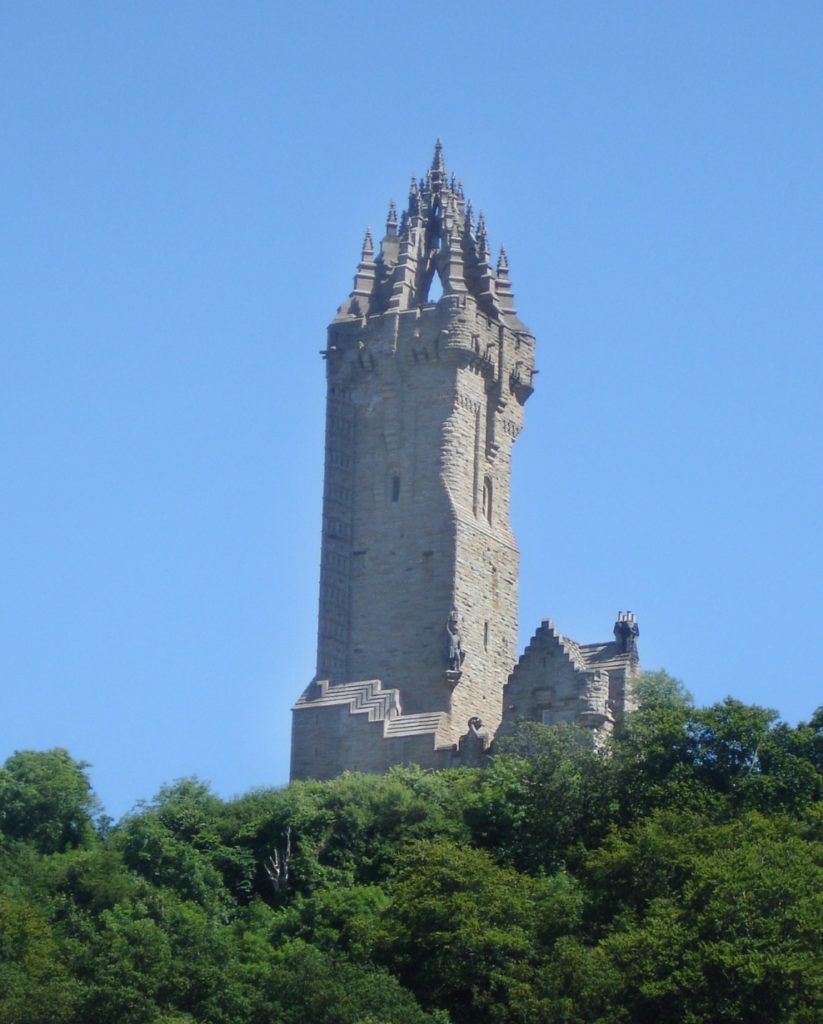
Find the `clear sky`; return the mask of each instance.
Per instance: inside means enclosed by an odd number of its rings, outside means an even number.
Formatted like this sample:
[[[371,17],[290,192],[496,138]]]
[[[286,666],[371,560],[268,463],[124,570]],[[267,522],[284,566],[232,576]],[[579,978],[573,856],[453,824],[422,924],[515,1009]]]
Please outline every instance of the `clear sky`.
[[[325,327],[350,289],[365,226],[381,234],[389,198],[404,206],[410,174],[424,172],[440,135],[447,163],[486,216],[493,248],[506,243],[519,314],[537,336],[540,373],[516,450],[513,513],[522,556],[521,646],[545,616],[582,643],[608,638],[618,609],[637,611],[643,664],[681,677],[701,704],[729,695],[775,708],[793,723],[823,702],[821,435],[823,431],[823,4],[816,2],[420,2],[407,4],[235,2],[58,3],[8,0],[0,11],[0,438],[0,760],[16,749],[62,746],[91,763],[94,786],[115,818],[174,778],[197,774],[224,796],[287,780],[291,705],[313,674],[320,533]]]

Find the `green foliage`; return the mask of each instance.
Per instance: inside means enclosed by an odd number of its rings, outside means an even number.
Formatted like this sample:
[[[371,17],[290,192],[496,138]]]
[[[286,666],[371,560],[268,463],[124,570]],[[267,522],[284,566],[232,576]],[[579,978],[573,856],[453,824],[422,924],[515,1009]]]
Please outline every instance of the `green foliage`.
[[[260,1019],[285,1024],[364,1024],[432,1024],[433,1018],[423,1011],[409,992],[389,973],[375,966],[359,964],[338,956],[328,954],[298,939],[274,950],[265,965],[258,963],[253,986],[259,1000]]]
[[[427,1007],[447,1007],[456,1022],[529,1021],[541,1002],[538,968],[547,948],[564,932],[573,928],[580,915],[581,900],[574,883],[562,876],[538,880],[497,864],[488,853],[442,841],[420,841],[407,849],[401,860],[401,872],[385,915],[385,933],[380,941],[381,955]]]
[[[273,934],[281,940],[301,938],[326,951],[342,950],[360,956],[370,952],[376,941],[375,937],[380,927],[381,916],[389,902],[389,896],[382,887],[370,886],[333,887],[318,889],[313,895],[306,897],[298,895],[277,916]]]
[[[61,1024],[72,1020],[77,991],[73,980],[63,965],[53,931],[42,910],[24,898],[0,894],[0,1019],[5,1024]]]
[[[823,1004],[823,977],[819,969],[819,939],[823,931],[823,852],[819,844],[802,839],[790,821],[765,818],[754,812],[726,825],[696,827],[694,820],[678,823],[676,815],[661,813],[591,858],[600,894],[612,888],[629,896],[628,901],[611,891],[605,903],[614,916],[605,928],[601,945],[615,965],[620,980],[613,1001],[629,1009],[632,1021],[688,1021],[737,1022],[812,1021]]]
[[[89,766],[84,762],[76,762],[61,747],[45,752],[19,751],[7,759],[0,771],[0,832],[10,838],[33,842],[41,853],[54,853],[89,842],[94,833],[93,820],[99,808],[84,770]]]
[[[612,785],[609,759],[595,747],[590,734],[574,727],[564,726],[547,727],[536,723],[526,723],[503,745],[502,752],[482,775],[476,796],[466,813],[475,841],[522,870],[532,872],[555,871],[569,859],[573,860],[577,846],[595,842],[605,833],[611,815]]]
[[[219,866],[223,853],[217,825],[222,806],[221,801],[211,794],[207,786],[194,779],[185,779],[162,789],[152,802],[126,818],[113,834],[113,841],[120,850],[125,864],[153,884],[174,889],[182,898],[218,908],[229,901]]]
[[[112,827],[94,829],[98,811],[83,765],[62,751],[15,753],[0,770],[0,1017],[3,1024],[461,1024],[815,1024],[823,1017],[823,708],[795,728],[778,721],[773,712],[731,700],[698,709],[677,681],[661,673],[640,680],[641,710],[628,716],[605,749],[574,728],[525,725],[482,770],[432,772],[400,767],[381,777],[347,774],[328,783],[304,782],[223,802],[196,778],[177,781]]]

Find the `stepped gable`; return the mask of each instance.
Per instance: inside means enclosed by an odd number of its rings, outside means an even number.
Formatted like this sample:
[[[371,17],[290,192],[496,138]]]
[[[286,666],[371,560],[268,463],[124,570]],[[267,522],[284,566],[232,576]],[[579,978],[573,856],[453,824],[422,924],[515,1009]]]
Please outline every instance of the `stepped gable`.
[[[635,641],[620,641],[620,624],[627,621],[621,612],[615,627],[616,640],[601,643],[581,644],[560,633],[551,620],[544,620],[532,638],[509,678],[504,691],[503,721],[498,735],[507,735],[520,721],[541,721],[547,724],[573,722],[597,729],[612,729],[617,717],[634,707],[630,682],[639,672]],[[633,615],[630,622],[637,625]]]
[[[384,236],[376,256],[370,229],[366,233],[352,291],[337,313],[337,319],[374,316],[393,311],[399,312],[426,304],[435,274],[440,278],[444,296],[471,295],[486,316],[517,331],[528,331],[517,316],[505,248],[501,245],[496,267],[492,264],[485,218],[481,212],[475,225],[471,202],[465,199],[462,183],[446,170],[441,142],[437,140],[431,166],[420,179],[412,178],[407,204],[398,221],[395,203],[390,201]]]
[[[585,671],[586,664],[579,645],[574,641],[560,633],[553,621],[548,618],[543,620],[518,661],[518,666],[524,664],[540,649],[547,644],[554,645],[568,661],[569,665],[576,671]]]

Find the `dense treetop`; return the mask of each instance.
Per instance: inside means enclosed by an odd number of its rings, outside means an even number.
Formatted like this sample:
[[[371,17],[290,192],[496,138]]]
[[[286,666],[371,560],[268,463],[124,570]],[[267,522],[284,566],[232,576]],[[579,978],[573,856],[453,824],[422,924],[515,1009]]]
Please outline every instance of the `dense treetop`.
[[[483,768],[430,773],[408,766],[379,777],[348,774],[328,783],[301,782],[223,802],[197,779],[181,779],[114,825],[102,816],[82,764],[63,750],[15,753],[0,769],[0,1020],[5,1024],[526,1024],[780,1024],[818,1024],[823,1018],[823,710],[792,728],[770,711],[732,701],[697,709],[676,681],[659,674],[642,680],[643,704],[604,749],[575,729],[527,725]]]

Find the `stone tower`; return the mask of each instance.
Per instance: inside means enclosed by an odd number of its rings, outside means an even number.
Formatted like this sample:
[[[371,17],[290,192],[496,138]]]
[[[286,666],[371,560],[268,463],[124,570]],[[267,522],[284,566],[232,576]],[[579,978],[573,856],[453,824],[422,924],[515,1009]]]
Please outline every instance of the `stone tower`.
[[[328,328],[326,436],[317,673],[293,709],[292,778],[331,777],[346,769],[378,771],[408,760],[431,768],[449,765],[470,720],[483,722],[483,735],[492,735],[502,721],[504,688],[516,659],[519,557],[509,518],[512,445],[522,426],[524,403],[532,392],[535,340],[517,316],[504,249],[493,266],[482,212],[475,222],[461,183],[447,174],[439,141],[431,167],[419,183],[413,178],[407,208],[398,219],[392,203],[378,254],[367,231],[351,294]]]

